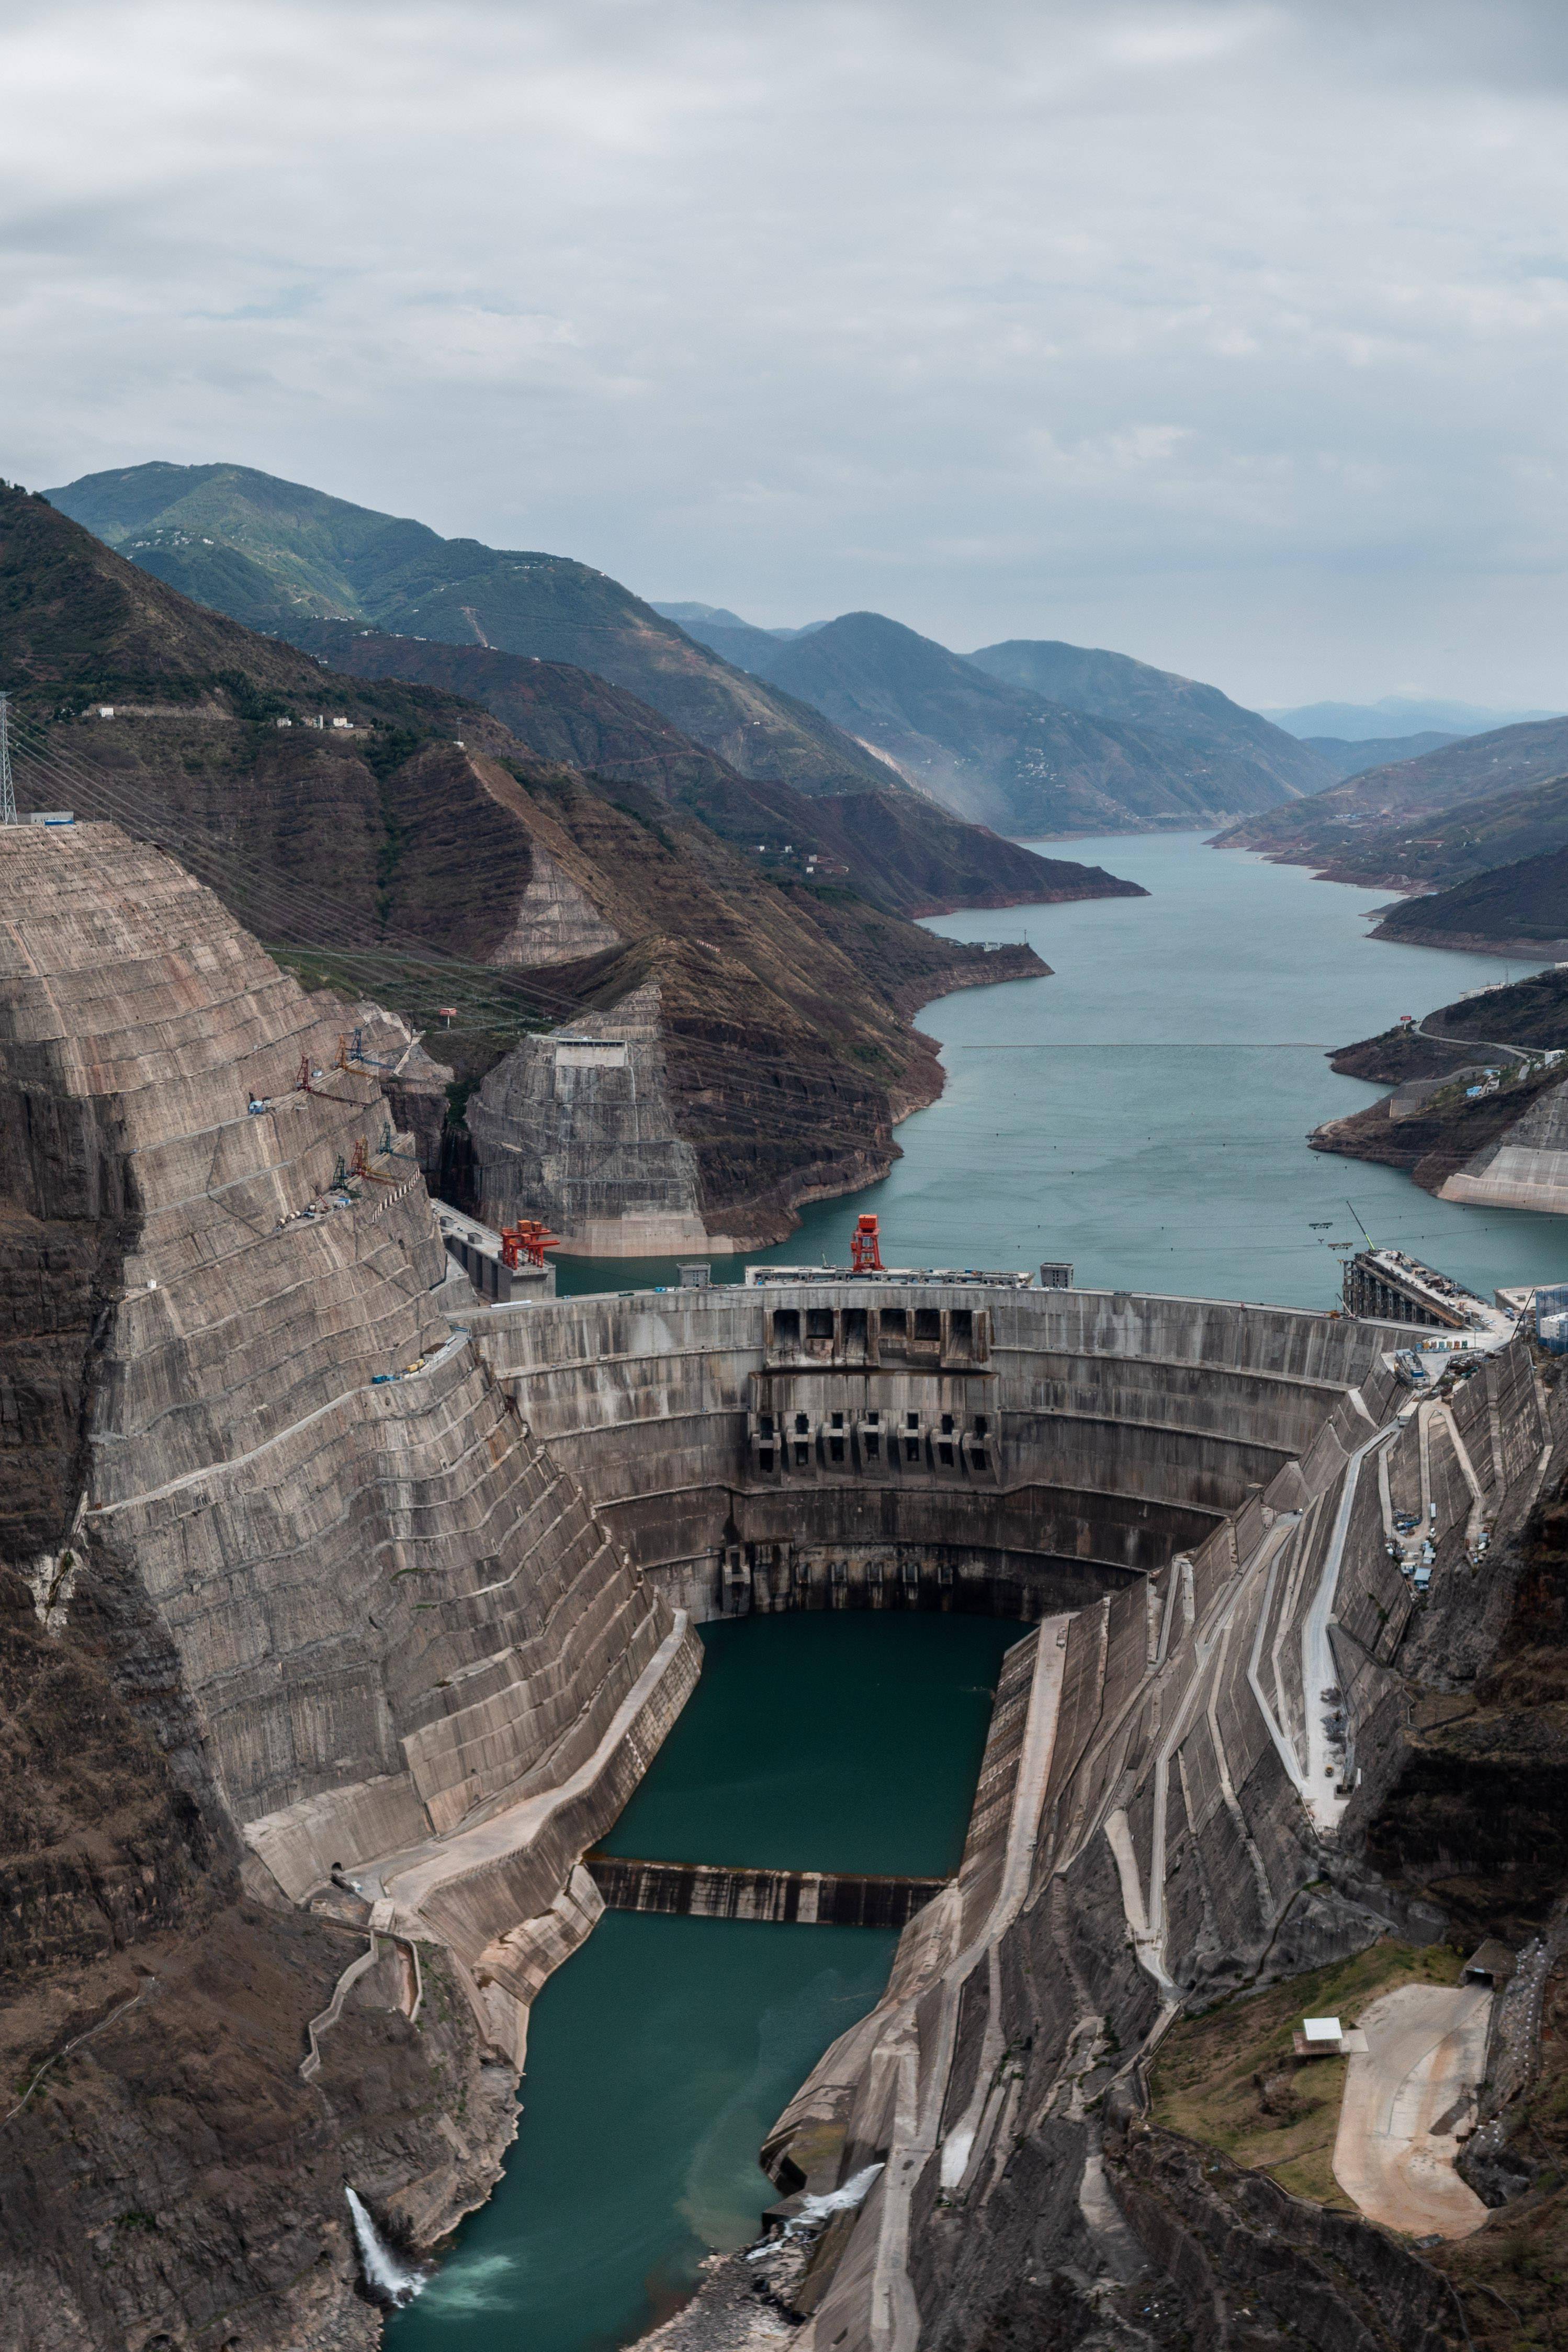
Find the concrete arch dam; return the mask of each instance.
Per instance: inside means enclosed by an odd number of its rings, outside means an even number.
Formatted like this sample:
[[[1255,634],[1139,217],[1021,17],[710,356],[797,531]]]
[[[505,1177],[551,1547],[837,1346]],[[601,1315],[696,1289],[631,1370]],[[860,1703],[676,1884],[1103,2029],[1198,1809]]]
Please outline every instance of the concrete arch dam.
[[[1115,2279],[1169,2252],[1158,2232],[1140,2254],[1102,2168],[1099,2119],[1083,2095],[1129,2073],[1189,2000],[1211,1999],[1254,1975],[1265,1953],[1298,1969],[1362,1946],[1388,1923],[1354,1850],[1398,1767],[1405,1702],[1399,1653],[1417,1603],[1393,1539],[1397,1517],[1419,1517],[1462,1612],[1483,1523],[1497,1539],[1521,1526],[1561,1439],[1561,1410],[1514,1339],[1440,1396],[1409,1390],[1394,1362],[1399,1326],[1210,1301],[845,1284],[567,1302],[483,1319],[476,1339],[528,1423],[580,1476],[639,1572],[695,1614],[799,1607],[993,1607],[1038,1623],[1007,1657],[961,1868],[905,1927],[883,2001],[828,2052],[770,2134],[763,2161],[782,2189],[829,2192],[881,2167],[853,2224],[833,2233],[811,2283],[807,2345],[879,2352],[969,2340],[978,2313],[1009,2307],[1013,2245]],[[1418,2273],[1391,2284],[1437,2345],[1440,2291]],[[1078,2187],[1049,2224],[1029,2201],[1039,2168]]]
[[[1191,1550],[1308,1450],[1338,1402],[1378,1360],[1388,1335],[1342,1318],[1205,1301],[848,1281],[581,1298],[466,1315],[478,1350],[529,1430],[570,1469],[632,1564],[693,1619],[792,1607],[980,1607],[1028,1620],[1142,1582],[1179,1550]]]

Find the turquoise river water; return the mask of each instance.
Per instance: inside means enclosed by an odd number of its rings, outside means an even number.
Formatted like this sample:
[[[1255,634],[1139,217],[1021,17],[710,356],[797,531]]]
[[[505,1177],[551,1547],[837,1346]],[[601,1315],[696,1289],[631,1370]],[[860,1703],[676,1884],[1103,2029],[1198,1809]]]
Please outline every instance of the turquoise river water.
[[[1140,881],[1149,898],[944,917],[932,926],[956,938],[1030,938],[1055,976],[957,993],[927,1008],[921,1024],[942,1040],[946,1091],[899,1130],[904,1155],[883,1184],[812,1210],[771,1262],[845,1262],[855,1215],[876,1210],[889,1265],[1009,1267],[1069,1257],[1081,1283],[1320,1307],[1335,1303],[1341,1258],[1328,1244],[1372,1235],[1421,1254],[1471,1285],[1568,1278],[1568,1219],[1460,1208],[1432,1201],[1397,1172],[1309,1152],[1305,1131],[1379,1091],[1331,1072],[1324,1052],[1505,976],[1497,960],[1381,944],[1365,936],[1374,892],[1328,884],[1183,836],[1042,845]],[[762,2135],[822,2049],[878,1997],[894,1946],[891,1933],[610,1915],[543,1992],[533,2014],[521,2129],[502,2185],[420,2299],[389,2324],[391,2352],[591,2352],[629,2340],[683,2298],[706,2252],[746,2243],[771,2191],[754,2159]],[[983,1619],[882,1612],[771,1617],[706,1627],[703,1681],[608,1843],[620,1852],[668,1858],[910,1872],[950,1869],[960,1848],[1001,1652],[1021,1629]],[[563,1293],[674,1282],[674,1264],[558,1262]],[[714,1279],[739,1279],[743,1261],[716,1259]]]
[[[519,2137],[496,2196],[463,2227],[456,2249],[422,2295],[388,2324],[392,2352],[584,2352],[636,2336],[685,2297],[706,2252],[748,2243],[775,2192],[755,2160],[767,2130],[828,2043],[876,2001],[897,1939],[893,1931],[730,1922],[609,1912],[579,1953],[548,1982],[533,2011]],[[950,1872],[960,1855],[1002,1653],[1025,1629],[995,1619],[901,1612],[798,1613],[704,1627],[705,1674],[607,1846],[643,1856],[925,1874]]]

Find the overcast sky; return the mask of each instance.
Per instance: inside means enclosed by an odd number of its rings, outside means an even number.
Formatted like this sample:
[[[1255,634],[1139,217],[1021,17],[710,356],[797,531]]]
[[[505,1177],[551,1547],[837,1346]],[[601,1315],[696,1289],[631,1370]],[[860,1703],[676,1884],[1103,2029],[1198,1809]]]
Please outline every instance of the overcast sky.
[[[238,460],[491,542],[573,553],[656,598],[702,598],[771,625],[875,606],[963,650],[1013,635],[1114,646],[1266,704],[1404,690],[1563,708],[1568,341],[1568,10],[1562,0],[1115,4],[1115,0],[10,0],[0,41],[5,236],[0,472],[37,488],[146,458]]]

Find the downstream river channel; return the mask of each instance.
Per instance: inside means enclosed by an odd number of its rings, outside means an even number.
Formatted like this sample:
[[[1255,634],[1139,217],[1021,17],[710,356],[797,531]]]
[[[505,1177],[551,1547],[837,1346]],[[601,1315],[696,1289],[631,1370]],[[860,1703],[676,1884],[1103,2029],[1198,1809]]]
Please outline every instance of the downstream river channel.
[[[1438,1203],[1397,1172],[1309,1152],[1306,1130],[1375,1098],[1379,1090],[1333,1074],[1324,1052],[1531,966],[1371,941],[1364,915],[1378,893],[1333,885],[1183,835],[1040,845],[1142,882],[1151,897],[940,918],[932,927],[956,938],[1030,939],[1055,976],[962,992],[928,1006],[921,1024],[943,1041],[946,1092],[899,1130],[904,1156],[883,1184],[815,1209],[770,1261],[845,1263],[855,1215],[876,1210],[889,1265],[1017,1268],[1068,1257],[1082,1284],[1324,1307],[1337,1302],[1341,1243],[1360,1235],[1409,1248],[1481,1290],[1507,1281],[1568,1280],[1568,1220]],[[632,2337],[683,2299],[706,2252],[747,2243],[772,2191],[754,2159],[763,2134],[826,2044],[876,2000],[892,1955],[891,1933],[611,1915],[542,1993],[533,2013],[521,2129],[503,2183],[422,2297],[389,2325],[391,2352],[596,2352]],[[1023,1629],[983,1619],[882,1612],[774,1616],[705,1628],[706,1669],[697,1691],[608,1844],[643,1856],[889,1872],[944,1872],[957,1860],[1002,1651]],[[674,1282],[674,1263],[558,1263],[563,1293]],[[717,1259],[714,1279],[739,1279],[742,1262]]]
[[[423,2294],[388,2324],[391,2352],[591,2352],[639,2335],[688,2294],[706,2253],[747,2244],[775,2192],[755,2161],[763,2136],[828,2043],[874,2004],[887,1976],[896,1934],[863,1928],[744,1923],[608,1912],[582,1949],[547,1983],[532,2012],[520,2131],[501,2185]],[[706,1665],[696,1690],[606,1846],[646,1857],[926,1874],[951,1872],[960,1856],[1002,1654],[1027,1629],[990,1618],[881,1612],[803,1613],[718,1622],[703,1629]]]

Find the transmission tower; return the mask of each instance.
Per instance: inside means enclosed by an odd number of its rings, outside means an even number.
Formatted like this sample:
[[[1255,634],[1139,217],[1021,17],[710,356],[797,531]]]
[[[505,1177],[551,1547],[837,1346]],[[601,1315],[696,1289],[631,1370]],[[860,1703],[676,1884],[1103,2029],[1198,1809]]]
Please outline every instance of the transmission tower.
[[[8,732],[8,695],[0,691],[0,825],[15,825],[17,822]]]

